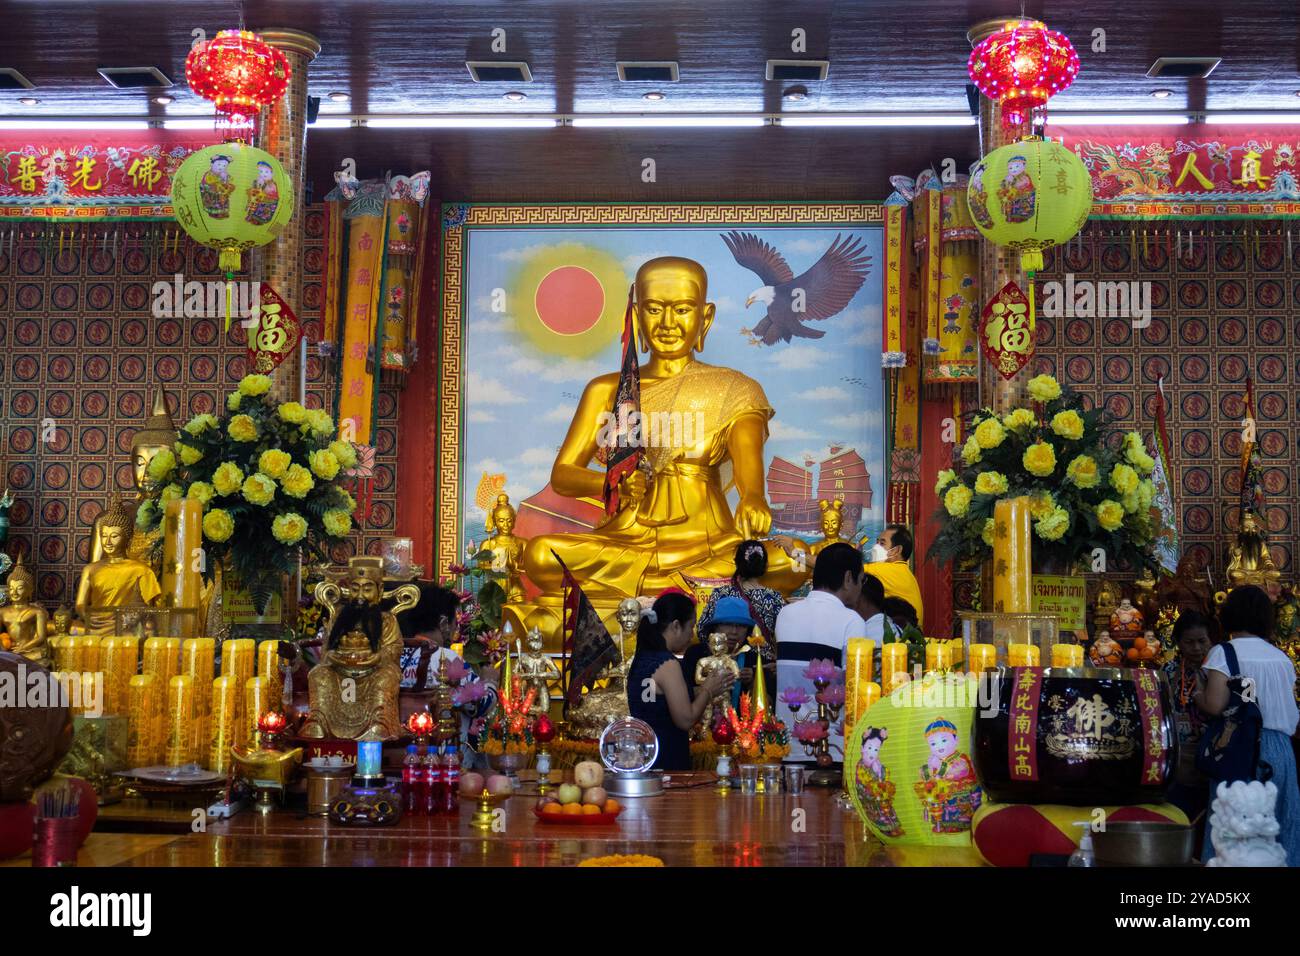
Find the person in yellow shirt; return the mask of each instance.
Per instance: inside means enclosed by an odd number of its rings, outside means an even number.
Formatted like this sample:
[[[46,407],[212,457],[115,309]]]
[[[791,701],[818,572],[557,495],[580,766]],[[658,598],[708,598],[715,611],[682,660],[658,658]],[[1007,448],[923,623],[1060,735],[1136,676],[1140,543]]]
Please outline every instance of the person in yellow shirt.
[[[880,580],[887,598],[896,597],[903,599],[916,611],[919,627],[924,625],[924,615],[919,585],[908,563],[913,553],[913,539],[911,533],[902,525],[890,524],[882,531],[872,548],[870,561],[863,566],[865,571]]]

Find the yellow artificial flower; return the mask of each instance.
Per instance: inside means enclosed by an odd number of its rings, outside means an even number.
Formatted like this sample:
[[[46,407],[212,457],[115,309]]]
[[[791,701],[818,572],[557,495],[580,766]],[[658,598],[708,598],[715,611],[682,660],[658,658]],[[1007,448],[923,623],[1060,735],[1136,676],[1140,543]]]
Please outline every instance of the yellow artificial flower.
[[[969,466],[980,461],[982,454],[978,443],[973,435],[968,438],[963,447],[961,456],[963,463]]]
[[[216,417],[210,414],[204,413],[194,417],[184,426],[184,430],[191,435],[197,436],[210,429],[218,427],[219,423]]]
[[[1008,487],[1008,479],[1000,473],[993,471],[981,473],[976,479],[975,486],[975,491],[980,494],[991,495],[999,495],[1005,493]]]
[[[1095,507],[1095,512],[1100,526],[1107,531],[1115,531],[1121,526],[1124,518],[1125,510],[1121,504],[1111,499],[1105,499]]]
[[[357,457],[355,446],[350,442],[337,440],[330,443],[329,450],[336,458],[342,468],[352,468],[357,463]]]
[[[1043,517],[1052,511],[1057,507],[1056,503],[1051,493],[1043,491],[1029,497],[1029,508],[1031,516],[1036,519]]]
[[[956,472],[952,469],[943,469],[938,473],[935,488],[935,494],[938,495],[942,493],[943,489],[956,480]]]
[[[313,489],[315,482],[310,472],[301,465],[293,464],[289,468],[281,484],[286,494],[296,498],[303,498]]]
[[[216,469],[213,476],[213,486],[219,495],[229,495],[239,490],[244,480],[244,473],[238,466],[230,462],[225,462]]]
[[[232,516],[226,511],[222,509],[213,509],[204,516],[202,524],[204,536],[213,542],[220,543],[227,541],[233,532],[234,528],[234,522]]]
[[[259,432],[256,422],[249,416],[245,414],[234,415],[227,427],[227,432],[232,439],[239,442],[249,442],[254,441],[258,438]]]
[[[1045,403],[1057,399],[1061,394],[1061,387],[1053,375],[1041,374],[1030,380],[1027,384],[1027,389],[1031,397],[1036,401]]]
[[[354,513],[357,508],[357,501],[349,492],[344,489],[336,487],[336,491],[342,494],[343,502],[340,507],[350,513]]]
[[[307,420],[308,414],[308,410],[298,402],[287,402],[279,405],[277,411],[281,420],[290,424],[302,424]]]
[[[237,387],[240,394],[248,396],[256,396],[264,394],[270,390],[271,380],[269,376],[258,374],[250,374],[243,377]]]
[[[155,517],[156,509],[155,503],[151,500],[146,500],[139,505],[136,512],[135,521],[136,526],[141,529],[148,529],[153,523]]]
[[[291,512],[275,517],[272,523],[272,532],[274,537],[283,544],[292,545],[302,540],[306,535],[308,526],[306,520],[299,514]]]
[[[1056,457],[1053,447],[1048,443],[1040,441],[1027,448],[1022,457],[1022,464],[1027,471],[1037,477],[1045,477],[1052,474],[1056,465]]]
[[[215,493],[213,485],[200,481],[196,481],[191,484],[187,492],[187,498],[198,501],[205,507],[209,504]]]
[[[245,480],[242,487],[242,496],[253,505],[264,506],[272,501],[275,495],[276,487],[274,480],[261,473],[254,473]]]
[[[146,473],[148,477],[156,482],[161,482],[166,480],[170,477],[176,466],[176,457],[170,449],[162,448],[151,459],[146,468]]]
[[[330,509],[323,514],[323,522],[326,532],[330,535],[336,537],[344,537],[350,532],[352,525],[352,517],[350,512],[342,509]]]
[[[274,479],[283,478],[292,461],[291,455],[287,452],[277,449],[268,449],[259,456],[258,463],[258,470]]]
[[[1112,469],[1109,480],[1112,487],[1122,495],[1128,494],[1136,491],[1139,480],[1137,473],[1132,467],[1124,464],[1116,464]]]
[[[1080,415],[1073,410],[1065,410],[1054,415],[1051,422],[1052,431],[1063,438],[1076,441],[1083,437],[1084,423]]]
[[[982,449],[992,449],[997,447],[1005,440],[1006,432],[1001,422],[995,418],[988,418],[981,422],[975,429],[973,433],[978,445]]]
[[[339,471],[339,461],[330,450],[325,449],[309,453],[309,463],[312,471],[316,476],[328,481],[333,479]]]
[[[1148,475],[1153,471],[1155,463],[1154,458],[1147,453],[1141,435],[1134,430],[1125,434],[1124,445],[1124,454],[1127,461],[1131,464],[1143,475]]]
[[[1003,418],[1003,424],[1008,430],[1017,431],[1032,427],[1036,424],[1037,420],[1032,411],[1026,408],[1017,408]]]
[[[1150,508],[1153,500],[1155,491],[1153,483],[1150,479],[1143,479],[1139,484],[1137,489],[1140,507],[1143,511]]]
[[[973,494],[970,488],[963,484],[956,484],[947,491],[944,496],[944,507],[952,517],[961,517],[967,513]]]
[[[227,409],[232,412],[238,410],[242,401],[242,395],[239,391],[234,391],[227,397]]]
[[[1122,496],[1122,502],[1123,508],[1126,513],[1133,514],[1138,511],[1140,502],[1139,497],[1137,489]]]
[[[181,442],[176,442],[174,448],[179,455],[182,463],[187,466],[193,465],[203,458],[203,452],[199,449],[185,444]]]
[[[984,543],[991,547],[994,542],[994,537],[995,521],[992,517],[985,520],[981,533],[981,538]]]
[[[162,491],[160,495],[160,502],[164,506],[172,501],[180,501],[184,493],[180,485],[173,483],[169,483]]]
[[[1069,513],[1063,508],[1057,507],[1035,523],[1035,530],[1038,535],[1045,540],[1052,541],[1060,540],[1068,530],[1070,521]]]
[[[328,413],[321,409],[313,409],[308,412],[306,421],[313,435],[319,438],[330,438],[334,432],[334,422]]]
[[[1078,487],[1083,489],[1095,487],[1099,481],[1098,467],[1094,458],[1088,455],[1077,455],[1068,465],[1066,471],[1066,478]]]

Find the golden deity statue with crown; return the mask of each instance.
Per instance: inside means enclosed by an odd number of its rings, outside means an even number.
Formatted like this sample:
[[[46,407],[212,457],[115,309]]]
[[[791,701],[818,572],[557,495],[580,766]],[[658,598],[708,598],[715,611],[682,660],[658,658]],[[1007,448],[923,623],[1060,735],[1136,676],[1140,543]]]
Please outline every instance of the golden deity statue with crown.
[[[85,567],[80,578],[75,602],[77,611],[85,622],[88,634],[109,636],[115,633],[115,607],[153,606],[161,594],[161,586],[152,568],[144,562],[129,556],[134,532],[134,519],[118,493],[114,493],[108,508],[95,522],[97,542],[102,556]]]
[[[690,259],[670,256],[648,260],[635,277],[634,327],[640,351],[650,356],[640,368],[641,421],[684,421],[687,416],[700,427],[659,429],[646,451],[647,468],[635,470],[619,484],[619,509],[590,531],[539,535],[528,541],[521,567],[542,594],[533,603],[509,603],[505,612],[525,632],[536,625],[547,637],[549,647],[559,647],[563,562],[604,617],[612,617],[620,600],[677,586],[689,591],[692,580],[731,578],[735,546],[743,539],[766,537],[772,522],[765,491],[763,450],[773,409],[760,384],[741,372],[700,361],[715,314],[703,265]],[[585,388],[551,471],[551,490],[568,497],[602,499],[605,474],[593,468],[618,390],[620,373],[613,371],[591,380]],[[771,542],[765,584],[787,593],[798,586],[804,576],[780,547]],[[733,511],[726,498],[728,472],[740,500]]]

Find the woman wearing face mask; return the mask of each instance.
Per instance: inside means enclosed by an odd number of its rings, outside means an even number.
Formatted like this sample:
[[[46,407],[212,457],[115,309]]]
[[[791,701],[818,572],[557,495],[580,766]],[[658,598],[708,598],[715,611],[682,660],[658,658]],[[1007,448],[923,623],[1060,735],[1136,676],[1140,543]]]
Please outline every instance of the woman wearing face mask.
[[[687,648],[694,634],[695,603],[681,591],[666,591],[658,597],[651,608],[644,613],[637,635],[637,645],[626,682],[630,715],[648,723],[658,737],[659,751],[653,768],[669,771],[691,770],[688,731],[702,716],[712,698],[729,689],[734,679],[730,673],[716,672],[706,679],[692,700],[678,656]]]

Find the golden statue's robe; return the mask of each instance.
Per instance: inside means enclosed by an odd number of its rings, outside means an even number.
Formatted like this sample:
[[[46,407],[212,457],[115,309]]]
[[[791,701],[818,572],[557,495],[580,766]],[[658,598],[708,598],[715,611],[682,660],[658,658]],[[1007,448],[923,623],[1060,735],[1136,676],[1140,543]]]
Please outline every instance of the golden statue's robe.
[[[341,739],[358,739],[371,729],[383,739],[394,739],[402,733],[398,704],[401,676],[400,664],[403,642],[397,621],[393,613],[383,612],[380,645],[374,663],[360,666],[349,665],[336,660],[332,650],[308,674],[311,709],[302,736]],[[343,681],[349,678],[356,682],[345,696]]]
[[[44,667],[50,667],[50,650],[47,639],[42,633],[47,629],[42,626],[42,619],[48,620],[47,611],[36,605],[29,605],[22,608],[10,607],[0,608],[0,628],[8,633],[12,643],[10,652]]]
[[[696,361],[671,378],[641,383],[642,431],[654,477],[640,506],[629,505],[588,533],[545,535],[532,539],[528,550],[534,555],[547,555],[553,548],[591,596],[653,594],[672,585],[683,586],[682,574],[700,578],[729,578],[734,572],[734,549],[741,539],[724,492],[730,480],[729,438],[734,425],[745,416],[760,416],[765,423],[775,414],[761,386],[741,372]],[[559,591],[558,568],[554,581],[533,579],[544,592]]]
[[[148,565],[133,559],[127,558],[120,561],[99,561],[87,566],[83,573],[88,577],[89,585],[86,601],[86,626],[88,634],[111,635],[115,634],[115,616],[111,608],[119,607],[152,605],[161,593],[161,587],[152,569]]]

